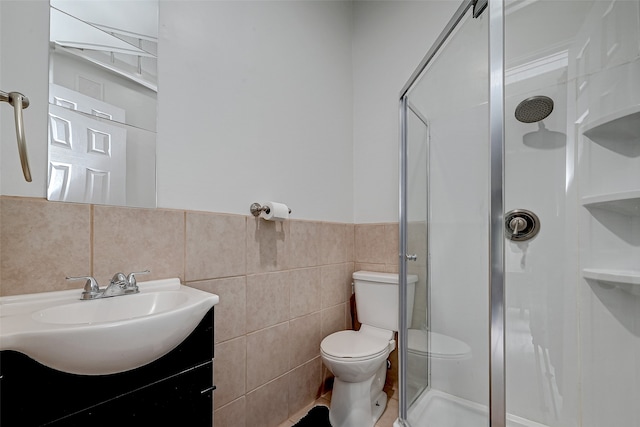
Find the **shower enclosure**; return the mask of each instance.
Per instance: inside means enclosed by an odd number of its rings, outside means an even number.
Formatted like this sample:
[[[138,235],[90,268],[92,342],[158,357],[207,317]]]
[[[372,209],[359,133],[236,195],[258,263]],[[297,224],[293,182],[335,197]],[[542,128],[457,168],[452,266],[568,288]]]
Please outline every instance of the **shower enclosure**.
[[[401,138],[400,267],[402,312],[400,316],[400,409],[396,427],[548,426],[553,427],[640,427],[640,0],[555,1],[551,0],[464,1],[400,94]],[[413,302],[406,300],[406,274],[419,275]],[[413,313],[409,323],[403,313]]]

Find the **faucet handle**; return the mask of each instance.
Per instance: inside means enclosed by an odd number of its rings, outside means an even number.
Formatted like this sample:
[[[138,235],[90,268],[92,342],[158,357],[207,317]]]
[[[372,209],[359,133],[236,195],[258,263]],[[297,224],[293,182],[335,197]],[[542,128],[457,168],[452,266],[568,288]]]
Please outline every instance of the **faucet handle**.
[[[127,279],[126,277],[122,272],[115,273],[110,282],[110,286],[114,285],[118,285],[122,288],[123,286],[124,288],[127,283]]]
[[[91,299],[101,292],[100,291],[99,286],[95,278],[91,276],[80,276],[78,277],[66,277],[66,280],[71,281],[86,280],[84,288],[81,299]]]
[[[137,275],[146,274],[150,273],[150,270],[143,270],[145,271],[137,272],[133,272],[129,274],[126,280],[128,284],[127,287],[133,288],[137,288],[137,281],[135,276]]]

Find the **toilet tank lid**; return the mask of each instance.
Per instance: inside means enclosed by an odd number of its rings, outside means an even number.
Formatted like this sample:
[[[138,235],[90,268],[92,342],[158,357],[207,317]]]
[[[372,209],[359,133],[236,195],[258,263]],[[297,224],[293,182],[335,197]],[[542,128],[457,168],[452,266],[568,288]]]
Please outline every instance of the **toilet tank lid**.
[[[399,274],[395,273],[387,273],[367,271],[358,271],[353,273],[353,279],[356,280],[371,281],[375,282],[388,283],[398,284],[399,278]],[[416,283],[418,280],[418,275],[407,275],[407,283]]]

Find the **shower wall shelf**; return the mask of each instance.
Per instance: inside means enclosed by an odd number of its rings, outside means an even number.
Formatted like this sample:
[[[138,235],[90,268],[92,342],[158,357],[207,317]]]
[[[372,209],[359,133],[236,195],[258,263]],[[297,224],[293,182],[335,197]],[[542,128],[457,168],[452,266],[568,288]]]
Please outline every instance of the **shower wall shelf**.
[[[597,143],[606,143],[615,141],[620,143],[633,142],[640,144],[640,106],[637,105],[606,116],[587,124],[583,127],[582,134]]]
[[[581,215],[585,232],[582,238],[585,248],[581,271],[583,279],[596,281],[603,286],[611,286],[640,296],[640,228],[640,104],[634,104],[585,124],[580,129],[583,154],[580,158],[581,203],[586,209]]]
[[[640,286],[640,271],[627,270],[599,269],[586,268],[581,271],[584,278],[605,282],[619,283]]]
[[[583,206],[590,208],[594,208],[606,210],[630,216],[640,216],[640,190],[629,191],[593,196],[582,197],[581,201]]]
[[[582,270],[583,277],[596,280],[619,283],[626,283],[636,285],[640,285],[640,271],[624,270],[602,269],[586,268]]]

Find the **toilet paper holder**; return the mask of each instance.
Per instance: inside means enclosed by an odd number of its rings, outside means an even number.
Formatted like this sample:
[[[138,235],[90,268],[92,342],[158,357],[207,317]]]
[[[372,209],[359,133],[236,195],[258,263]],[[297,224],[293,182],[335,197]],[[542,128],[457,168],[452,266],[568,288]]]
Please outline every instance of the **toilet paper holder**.
[[[270,211],[270,210],[268,206],[263,206],[256,202],[253,202],[250,207],[250,211],[254,217],[258,217],[263,210],[267,215]],[[293,211],[289,208],[288,209],[289,215]]]

